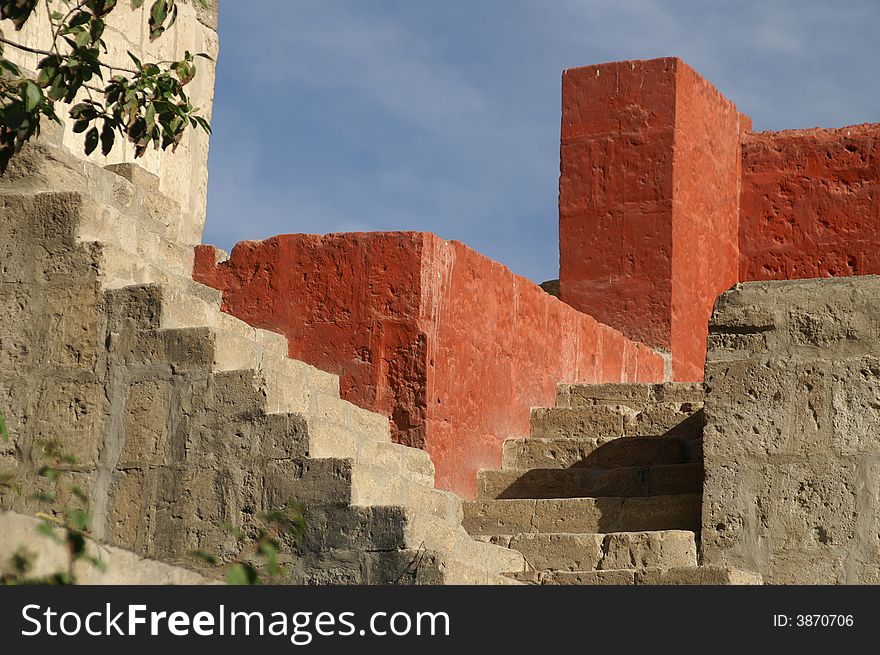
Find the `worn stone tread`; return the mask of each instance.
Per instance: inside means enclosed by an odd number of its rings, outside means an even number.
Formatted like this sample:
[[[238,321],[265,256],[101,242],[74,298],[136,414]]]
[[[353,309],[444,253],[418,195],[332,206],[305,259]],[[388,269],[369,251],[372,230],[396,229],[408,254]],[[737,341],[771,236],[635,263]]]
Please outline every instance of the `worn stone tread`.
[[[518,470],[512,469],[479,471],[477,482],[477,499],[482,500],[520,498],[563,498],[617,496],[643,496],[694,493],[702,492],[703,470],[701,462],[643,467],[625,467],[602,469],[586,467]]]

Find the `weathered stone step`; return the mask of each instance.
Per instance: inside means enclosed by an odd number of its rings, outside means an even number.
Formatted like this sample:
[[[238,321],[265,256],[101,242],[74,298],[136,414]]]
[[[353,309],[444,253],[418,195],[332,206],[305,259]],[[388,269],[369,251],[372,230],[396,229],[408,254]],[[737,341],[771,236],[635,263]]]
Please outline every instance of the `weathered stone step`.
[[[573,407],[536,408],[531,411],[530,434],[531,438],[578,438],[582,437],[603,438],[612,438],[632,436],[653,436],[658,435],[694,438],[702,435],[703,421],[702,409],[689,405],[658,403],[639,410],[623,406],[594,405]]]
[[[461,524],[451,525],[447,522],[423,512],[407,507],[405,533],[407,543],[415,547],[419,545],[426,550],[442,554],[448,566],[457,566],[466,571],[478,570],[494,574],[520,572],[526,570],[526,561],[521,553],[498,545],[476,540],[464,530]],[[456,582],[462,584],[473,583],[466,580]]]
[[[551,533],[522,533],[514,535],[498,535],[478,537],[492,543],[517,550],[522,553],[531,569],[538,571],[586,571],[616,569],[641,569],[655,567],[666,568],[696,566],[697,560],[695,535],[692,531],[666,530],[662,531],[628,532],[603,534]]]
[[[64,148],[48,143],[44,134],[39,141],[31,141],[25,149],[15,157],[0,183],[4,193],[11,192],[34,195],[42,193],[57,193],[59,189],[64,189],[63,193],[79,195],[87,204],[98,204],[119,213],[127,223],[137,223],[140,227],[168,239],[180,241],[180,229],[178,217],[180,209],[177,203],[155,189],[134,183],[119,168],[114,172],[81,159]],[[107,229],[113,229],[108,220]],[[149,178],[149,173],[139,178]]]
[[[578,407],[598,405],[625,406],[638,411],[646,408],[653,404],[688,404],[698,409],[702,405],[704,397],[704,388],[702,383],[667,382],[654,384],[646,383],[600,384],[560,384],[557,389],[557,407]]]
[[[104,205],[84,198],[81,211],[82,217],[77,234],[79,241],[100,243],[103,250],[103,264],[105,276],[111,283],[107,286],[120,286],[112,281],[115,277],[123,278],[128,275],[137,275],[137,271],[147,272],[152,267],[187,278],[191,278],[194,264],[194,247],[176,242],[155,231],[155,223],[133,220],[112,206]]]
[[[427,487],[433,490],[434,486],[435,469],[429,454],[423,450],[394,443],[368,439],[359,441],[358,449],[351,458],[354,462],[367,464],[372,467],[381,467],[388,472],[405,476],[407,482]],[[450,494],[451,499],[458,497]]]
[[[645,496],[696,493],[702,491],[703,475],[702,463],[688,463],[642,467],[626,467],[607,469],[580,467],[566,469],[494,470],[483,470],[478,473],[477,484],[477,499],[482,500],[513,498],[563,498],[617,496]]]
[[[728,567],[704,566],[688,566],[672,568],[652,568],[637,570],[627,569],[592,571],[532,571],[509,575],[518,581],[533,584],[556,585],[708,585],[716,586],[727,585],[760,585],[764,582],[759,574]]]
[[[522,533],[592,533],[635,532],[659,530],[682,530],[699,531],[701,521],[701,494],[681,494],[668,496],[549,499],[507,499],[467,502],[463,504],[464,515],[463,524],[472,535],[498,535]]]
[[[661,465],[681,464],[700,459],[690,443],[676,437],[647,437],[597,438],[564,438],[545,438],[509,439],[504,442],[502,453],[502,469],[519,470],[582,467],[601,469],[636,466],[645,467]]]
[[[183,281],[183,287],[161,284],[143,284],[108,290],[105,294],[112,331],[142,331],[162,329],[208,329],[213,336],[209,338],[213,352],[213,371],[253,370],[262,372],[268,412],[278,413],[309,411],[312,395],[320,395],[339,398],[338,377],[302,362],[288,358],[287,338],[277,333],[253,328],[242,321],[220,311],[219,292],[194,282]],[[201,289],[206,290],[217,297],[203,297]]]
[[[409,477],[406,471],[387,463],[373,463],[368,461],[352,463],[351,505],[366,506],[397,506],[406,507],[418,512],[423,512],[451,526],[460,526],[462,518],[461,500],[453,493],[433,488],[433,479],[430,485]]]

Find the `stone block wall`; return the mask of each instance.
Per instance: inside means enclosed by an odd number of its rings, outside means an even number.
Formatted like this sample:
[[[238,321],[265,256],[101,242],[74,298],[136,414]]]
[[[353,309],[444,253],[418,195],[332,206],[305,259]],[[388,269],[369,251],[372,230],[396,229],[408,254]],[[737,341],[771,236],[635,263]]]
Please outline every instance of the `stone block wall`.
[[[194,279],[224,291],[224,310],[254,325],[284,333],[288,337],[291,356],[340,375],[341,396],[363,407],[389,415],[396,441],[428,450],[436,467],[436,485],[470,498],[475,492],[477,469],[499,467],[503,439],[528,435],[530,408],[552,405],[559,382],[662,381],[665,362],[658,353],[560,302],[529,281],[457,242],[448,242],[426,233],[358,233],[331,235],[284,235],[264,241],[239,243],[228,261],[216,264],[216,250],[206,246],[198,248]]]
[[[210,0],[208,10],[197,0],[179,0],[177,23],[157,40],[150,43],[148,27],[150,1],[134,11],[128,2],[122,2],[108,17],[104,38],[108,46],[108,54],[102,55],[104,62],[131,69],[132,63],[126,52],[133,53],[144,61],[179,60],[185,51],[208,54],[216,61],[219,49],[217,30],[218,0]],[[136,163],[159,178],[159,190],[179,205],[179,212],[172,217],[176,225],[175,236],[182,243],[193,244],[200,243],[206,217],[209,136],[200,130],[189,130],[175,152],[150,150]],[[83,135],[74,133],[65,105],[59,105],[58,115],[64,122],[61,138],[64,146],[77,156],[103,166],[134,161],[134,148],[126,141],[118,140],[115,149],[106,157],[98,150],[87,158],[83,152]],[[196,62],[198,75],[185,89],[193,104],[210,120],[214,95],[215,63],[199,58]],[[7,37],[29,47],[46,49],[51,42],[48,14],[42,2],[21,32],[8,32]],[[4,46],[4,56],[28,70],[35,70],[42,56]]]
[[[744,283],[721,296],[712,315],[706,373],[704,452],[705,470],[702,536],[702,563],[730,565],[761,573],[767,583],[825,583],[876,584],[880,582],[880,398],[880,276],[835,279]]]

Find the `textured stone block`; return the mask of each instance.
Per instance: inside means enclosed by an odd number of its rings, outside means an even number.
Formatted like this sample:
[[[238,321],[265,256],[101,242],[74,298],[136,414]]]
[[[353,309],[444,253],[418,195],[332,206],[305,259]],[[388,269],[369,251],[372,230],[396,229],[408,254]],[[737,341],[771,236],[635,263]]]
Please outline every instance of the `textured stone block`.
[[[866,300],[875,297],[880,284],[876,277],[742,284],[718,301],[719,329],[767,334],[767,346],[749,351],[737,343],[715,342],[707,360],[704,446],[706,471],[701,552],[707,564],[758,571],[768,583],[857,583],[874,578],[880,556],[874,533],[880,513],[874,476],[880,456],[873,429],[880,367],[876,353],[876,304]]]

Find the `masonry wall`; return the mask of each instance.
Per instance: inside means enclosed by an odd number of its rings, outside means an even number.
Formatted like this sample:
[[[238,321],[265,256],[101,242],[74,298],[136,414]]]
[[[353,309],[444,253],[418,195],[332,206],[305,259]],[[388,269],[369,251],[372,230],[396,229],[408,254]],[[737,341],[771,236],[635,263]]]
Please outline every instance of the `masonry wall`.
[[[332,235],[284,235],[260,242],[244,242],[235,247],[229,260],[216,265],[214,248],[199,247],[194,278],[224,291],[224,310],[252,324],[287,334],[292,356],[339,375],[342,397],[390,417],[396,441],[428,450],[436,467],[436,485],[469,497],[474,495],[477,469],[499,467],[503,439],[527,435],[531,407],[553,405],[557,383],[569,381],[661,381],[664,373],[663,357],[548,295],[536,285],[457,242],[448,242],[426,233],[359,233]]]
[[[743,283],[721,296],[713,313],[707,359],[704,444],[705,477],[702,530],[702,563],[728,565],[759,572],[767,583],[821,584],[825,583],[880,584],[880,486],[880,309],[880,276],[833,279]]]
[[[740,135],[748,122],[731,103],[678,58],[627,61],[567,70],[563,76],[562,127],[560,190],[560,297],[566,302],[621,331],[629,337],[671,352],[673,378],[679,380],[695,380],[701,378],[708,316],[716,296],[737,281],[740,145]]]
[[[870,124],[833,129],[796,130],[747,134],[743,140],[742,209],[740,219],[740,280],[768,280],[873,274],[880,273],[880,125]]]
[[[672,264],[672,213],[676,59],[664,59],[638,62],[619,62],[565,70],[562,79],[562,111],[559,202],[560,264],[560,298],[572,306],[620,330],[632,338],[668,350],[671,342]]]
[[[218,0],[210,0],[208,9],[203,8],[198,0],[178,0],[178,22],[155,42],[149,42],[148,24],[150,1],[134,11],[129,2],[122,2],[108,17],[104,38],[108,46],[108,54],[102,55],[104,62],[128,68],[132,66],[128,50],[145,61],[178,60],[187,49],[192,53],[206,53],[216,60],[219,49],[217,30]],[[181,243],[193,244],[200,243],[206,216],[209,136],[200,130],[189,130],[175,152],[150,150],[136,162],[148,171],[158,176],[160,191],[179,205],[179,210],[168,214],[167,219],[176,229],[176,237]],[[65,106],[61,105],[58,114],[63,121],[62,142],[73,154],[102,166],[134,161],[134,147],[119,138],[114,149],[107,158],[97,151],[87,158],[83,152],[83,135],[74,133]],[[215,63],[201,58],[196,61],[198,75],[186,88],[193,105],[200,108],[202,115],[210,120],[214,95]],[[42,2],[21,32],[10,32],[7,36],[24,45],[45,50],[51,42],[48,14]],[[4,46],[4,56],[28,70],[35,70],[42,56]]]
[[[702,378],[708,319],[716,297],[738,281],[806,278],[880,273],[880,187],[880,125],[752,133],[750,119],[689,67],[674,57],[644,61],[626,61],[566,70],[563,79],[559,213],[560,227],[560,297],[567,303],[622,331],[629,337],[670,352],[674,379],[695,380]]]
[[[698,380],[702,378],[709,316],[717,296],[738,281],[739,246],[738,241],[741,157],[740,148],[741,132],[751,126],[750,120],[738,113],[735,106],[690,67],[678,60],[675,96],[675,128],[673,166],[673,204],[672,227],[673,243],[671,329],[670,349],[673,356],[673,373],[676,380]]]

